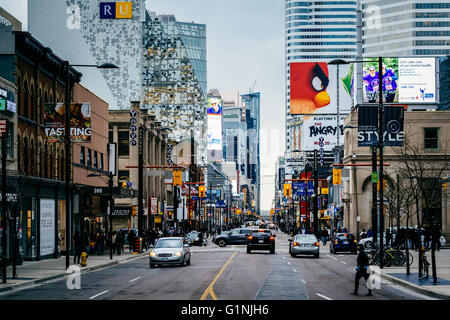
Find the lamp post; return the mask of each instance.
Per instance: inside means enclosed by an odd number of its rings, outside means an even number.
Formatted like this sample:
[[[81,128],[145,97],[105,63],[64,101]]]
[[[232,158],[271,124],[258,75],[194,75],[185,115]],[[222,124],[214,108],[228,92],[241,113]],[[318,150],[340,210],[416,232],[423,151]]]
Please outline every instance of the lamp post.
[[[71,150],[70,127],[70,100],[71,102],[70,93],[71,84],[70,81],[70,67],[93,67],[101,69],[114,69],[119,68],[113,64],[109,63],[105,63],[100,65],[70,65],[68,61],[65,61],[64,65],[66,74],[65,111],[65,162],[65,198],[66,232],[66,270],[70,264],[70,249],[71,239],[70,224],[71,220],[70,209],[70,183],[71,179],[70,175],[71,171]]]

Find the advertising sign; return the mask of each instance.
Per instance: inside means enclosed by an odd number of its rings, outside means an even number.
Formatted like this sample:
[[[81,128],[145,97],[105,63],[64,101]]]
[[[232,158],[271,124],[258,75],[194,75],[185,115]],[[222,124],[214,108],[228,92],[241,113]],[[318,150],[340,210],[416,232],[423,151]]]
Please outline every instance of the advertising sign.
[[[42,256],[52,254],[54,254],[55,250],[55,200],[51,199],[40,199],[40,255]]]
[[[318,115],[305,118],[302,129],[302,133],[301,137],[302,141],[302,149],[307,151],[323,149],[323,151],[330,151],[337,145],[337,136],[338,132],[337,127],[337,116],[322,116]],[[341,137],[340,141],[343,141],[343,133],[344,135],[343,125],[345,116],[340,115],[340,126],[339,133]]]
[[[207,103],[207,114],[210,115],[222,115],[222,99],[216,98],[208,98]]]
[[[411,57],[409,58],[384,58],[382,71],[383,73],[382,83],[383,95],[383,101],[387,103],[433,103],[438,102],[436,91],[436,58],[429,58]],[[379,88],[379,74],[378,61],[374,60],[373,62],[363,62],[363,103],[373,103],[378,102]]]
[[[301,62],[297,63],[290,63],[290,114],[330,114],[337,113],[337,83],[339,86],[339,100],[340,112],[345,113],[350,112],[352,102],[351,97],[351,93],[352,71],[350,65],[328,66],[326,62]],[[339,68],[339,79],[337,79],[337,68]]]
[[[131,216],[132,207],[120,207],[118,208],[114,208],[112,216],[122,216],[126,217]]]
[[[404,106],[384,106],[384,116],[383,133],[384,137],[383,140],[385,146],[403,146],[404,134]],[[378,106],[359,106],[358,111],[358,146],[373,146],[378,144]]]
[[[207,105],[207,150],[222,151],[222,100],[217,98],[208,98]]]
[[[132,17],[132,2],[100,2],[100,19],[131,19]]]
[[[71,140],[74,142],[91,142],[91,107],[89,102],[85,103],[70,103],[70,109],[71,113],[70,118],[70,130]],[[46,137],[49,142],[63,142],[65,138],[65,107],[64,103],[58,103],[54,104],[44,104],[44,124]]]
[[[307,183],[299,183],[297,188],[296,193],[299,196],[304,196],[308,195],[309,196],[313,194],[314,192],[314,186],[312,181],[308,181]],[[307,191],[306,189],[307,187]]]

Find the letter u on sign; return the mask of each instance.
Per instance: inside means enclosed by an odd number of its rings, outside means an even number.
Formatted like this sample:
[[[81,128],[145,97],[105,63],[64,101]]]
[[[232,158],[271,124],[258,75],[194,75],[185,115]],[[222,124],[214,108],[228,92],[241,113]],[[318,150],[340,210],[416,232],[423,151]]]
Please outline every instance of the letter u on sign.
[[[101,2],[100,5],[100,19],[131,19],[132,17],[132,2]]]

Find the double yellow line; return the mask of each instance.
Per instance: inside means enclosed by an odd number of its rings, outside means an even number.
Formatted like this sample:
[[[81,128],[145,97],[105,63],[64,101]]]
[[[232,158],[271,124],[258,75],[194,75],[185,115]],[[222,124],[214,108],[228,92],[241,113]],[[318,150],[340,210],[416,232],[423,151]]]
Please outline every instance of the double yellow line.
[[[230,257],[226,263],[222,268],[214,279],[204,292],[200,299],[200,300],[204,300],[206,299],[209,294],[213,300],[218,300],[218,299],[213,290],[213,287],[216,282],[220,277],[228,265],[237,253],[237,251],[235,251],[231,257]]]

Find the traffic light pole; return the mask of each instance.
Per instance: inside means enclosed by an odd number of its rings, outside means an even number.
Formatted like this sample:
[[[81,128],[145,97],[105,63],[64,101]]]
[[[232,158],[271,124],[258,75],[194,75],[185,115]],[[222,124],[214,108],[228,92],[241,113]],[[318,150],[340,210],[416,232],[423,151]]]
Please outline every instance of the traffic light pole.
[[[317,157],[317,150],[314,150],[314,194],[315,196],[313,202],[313,229],[314,233],[318,238],[318,186]]]
[[[143,216],[143,137],[144,139],[143,134],[144,128],[141,126],[139,126],[138,159],[138,237],[142,237],[143,235],[143,228],[142,224]]]
[[[383,149],[384,145],[383,126],[384,109],[383,102],[383,86],[382,57],[379,57],[379,67],[378,65],[379,73],[379,125],[378,123],[379,131],[379,136],[378,140],[380,160],[379,161],[379,172],[380,190],[379,195],[380,203],[379,207],[380,207],[379,213],[380,217],[380,251],[378,252],[384,253],[383,243],[384,221],[384,196],[383,185],[384,187],[383,179],[384,181],[383,172]],[[380,268],[383,269],[383,254],[380,254]]]

